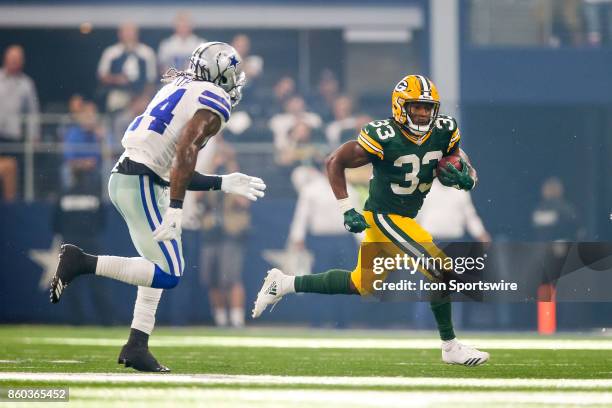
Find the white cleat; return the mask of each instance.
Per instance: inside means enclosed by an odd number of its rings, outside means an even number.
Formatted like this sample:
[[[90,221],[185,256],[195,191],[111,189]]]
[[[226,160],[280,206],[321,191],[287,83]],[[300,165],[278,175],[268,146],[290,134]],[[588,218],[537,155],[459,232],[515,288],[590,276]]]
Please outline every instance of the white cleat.
[[[282,279],[287,276],[278,269],[274,268],[269,270],[255,301],[252,313],[252,318],[257,318],[262,314],[269,305],[272,305],[272,310],[275,304],[282,299]]]
[[[489,353],[481,351],[469,346],[463,344],[455,340],[449,348],[442,347],[442,360],[448,364],[458,364],[468,366],[474,366],[481,365],[488,361],[490,357]]]

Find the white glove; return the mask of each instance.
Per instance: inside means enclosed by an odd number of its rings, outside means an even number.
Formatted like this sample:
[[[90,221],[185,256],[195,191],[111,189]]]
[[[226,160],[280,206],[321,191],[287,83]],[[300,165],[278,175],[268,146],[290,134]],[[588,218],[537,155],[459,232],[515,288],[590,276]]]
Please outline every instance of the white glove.
[[[221,176],[221,190],[226,193],[231,193],[243,196],[254,202],[259,198],[264,197],[264,191],[267,187],[261,178],[253,177],[240,173],[233,173],[231,174]]]
[[[153,231],[153,238],[157,241],[170,241],[174,239],[178,239],[180,237],[182,228],[181,224],[182,216],[182,208],[174,208],[170,207],[165,211],[161,225]]]

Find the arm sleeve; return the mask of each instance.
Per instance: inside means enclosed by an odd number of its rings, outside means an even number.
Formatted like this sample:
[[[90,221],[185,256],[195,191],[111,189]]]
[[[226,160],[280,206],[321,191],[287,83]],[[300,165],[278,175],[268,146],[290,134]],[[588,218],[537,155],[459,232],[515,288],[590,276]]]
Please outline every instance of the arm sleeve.
[[[222,181],[221,176],[213,175],[207,175],[200,173],[196,171],[193,175],[191,180],[188,186],[187,185],[187,190],[192,191],[201,191],[220,190]]]

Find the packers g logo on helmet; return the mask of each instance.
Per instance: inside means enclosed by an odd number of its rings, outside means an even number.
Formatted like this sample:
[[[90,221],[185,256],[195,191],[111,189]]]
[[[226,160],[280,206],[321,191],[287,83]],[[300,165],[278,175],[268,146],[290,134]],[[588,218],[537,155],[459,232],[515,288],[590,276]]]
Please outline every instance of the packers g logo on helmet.
[[[439,95],[436,86],[426,77],[419,75],[408,75],[397,84],[392,93],[392,111],[394,120],[402,127],[411,134],[420,137],[424,136],[431,130],[438,115],[440,103]],[[429,103],[434,105],[429,122],[423,125],[419,125],[413,122],[409,114],[409,105],[414,102]]]

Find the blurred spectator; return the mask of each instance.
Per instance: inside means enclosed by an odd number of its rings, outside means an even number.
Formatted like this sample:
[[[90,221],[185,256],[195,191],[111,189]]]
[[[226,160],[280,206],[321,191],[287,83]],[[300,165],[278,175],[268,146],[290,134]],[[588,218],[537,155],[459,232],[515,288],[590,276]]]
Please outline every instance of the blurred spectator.
[[[321,117],[315,113],[306,111],[304,99],[300,96],[292,96],[284,104],[285,112],[273,116],[269,121],[269,125],[274,137],[274,144],[277,151],[281,151],[294,144],[297,141],[291,137],[290,133],[296,126],[300,122],[312,129],[321,127],[322,123]],[[295,136],[299,136],[303,140],[303,128]]]
[[[290,229],[288,240],[289,247],[304,249],[307,235],[309,234],[318,239],[322,237],[328,237],[336,240],[340,237],[351,237],[344,227],[343,216],[339,210],[337,201],[332,191],[328,180],[325,174],[313,167],[301,166],[292,173],[292,182],[298,194],[298,199]],[[349,184],[347,187],[349,195],[355,208],[362,208],[353,187]],[[338,255],[337,246],[330,241],[329,249]],[[359,240],[361,236],[357,234],[353,237]]]
[[[315,167],[300,166],[294,170],[291,176],[291,181],[298,194],[298,198],[294,213],[287,244],[287,250],[291,260],[284,267],[284,272],[296,275],[309,274],[313,271],[320,272],[336,268],[351,269],[355,266],[358,242],[363,238],[363,234],[350,234],[344,227],[343,217],[326,175]],[[337,299],[327,298],[318,300],[309,311],[316,322],[331,321],[336,325],[341,326],[345,324],[350,307]],[[358,196],[349,183],[347,189],[353,205],[357,208],[362,208],[359,202]]]
[[[18,168],[17,161],[14,157],[0,156],[0,180],[2,191],[1,200],[7,202],[11,202],[15,200],[17,196],[17,176]]]
[[[251,117],[248,112],[243,110],[239,110],[231,113],[232,115],[224,131],[225,137],[228,141],[233,142],[239,140],[238,137],[249,130],[253,122]]]
[[[139,42],[139,29],[134,23],[124,23],[119,27],[118,34],[119,42],[105,49],[99,62],[98,69],[98,76],[106,96],[106,102],[105,107],[108,112],[115,112],[126,107],[134,95],[141,93],[155,81],[157,71],[155,54],[152,48]]]
[[[244,34],[238,34],[232,40],[231,44],[242,58],[243,64],[243,71],[246,73],[249,84],[256,80],[263,72],[263,66],[264,62],[261,56],[250,54],[251,43],[249,37]]]
[[[277,112],[265,112],[271,108],[261,106],[263,105],[269,105],[269,93],[267,96],[264,89],[260,89],[258,81],[263,72],[263,66],[264,62],[261,56],[250,54],[251,48],[250,38],[245,34],[237,34],[233,39],[231,44],[242,58],[243,70],[246,74],[247,82],[248,85],[244,88],[242,102],[239,106],[240,110],[248,112],[254,117],[259,117],[267,114],[272,114]]]
[[[571,246],[571,242],[576,241],[581,234],[574,206],[564,198],[564,187],[560,179],[556,177],[550,177],[543,182],[541,190],[541,200],[533,212],[532,217],[532,224],[536,241],[547,244],[534,245],[532,263],[533,267],[532,276],[537,277],[542,285],[539,290],[538,294],[539,300],[548,300],[552,295],[554,299],[554,290],[551,290],[562,273],[564,264]]]
[[[538,0],[537,7],[538,18],[541,22],[543,42],[553,47],[565,46],[572,45],[576,46],[582,44],[582,35],[583,31],[582,24],[582,7],[581,0]]]
[[[63,182],[64,188],[69,189],[74,185],[73,175],[78,173],[80,178],[88,180],[89,185],[100,188],[101,178],[99,167],[101,160],[101,149],[100,142],[104,135],[104,131],[100,125],[98,119],[97,108],[93,102],[84,102],[82,110],[75,115],[76,123],[68,128],[64,137],[64,155]]]
[[[202,42],[206,42],[206,40],[195,35],[193,31],[191,15],[186,12],[178,13],[175,19],[174,34],[171,36],[161,41],[158,53],[158,61],[160,72],[162,75],[170,68],[175,68],[179,70],[187,69],[189,62],[189,58],[191,54]]]
[[[485,228],[473,204],[470,192],[443,186],[436,177],[433,182],[430,191],[427,195],[421,209],[416,218],[417,222],[437,240],[450,241],[459,241],[465,238],[466,230],[473,239],[486,244],[492,240]]]
[[[532,223],[534,230],[536,240],[544,242],[561,241],[575,241],[580,234],[579,225],[574,207],[564,196],[564,187],[560,179],[552,176],[543,183],[541,191],[541,201],[532,213]]]
[[[287,101],[293,96],[295,95],[296,89],[295,80],[289,76],[282,76],[272,88],[272,95],[261,95],[258,104],[262,106],[262,116],[268,119],[279,113],[283,112]]]
[[[586,40],[589,45],[594,46],[599,46],[605,43],[609,45],[612,43],[612,0],[583,0],[585,22]]]
[[[78,242],[80,247],[85,251],[91,253],[98,253],[101,249],[100,238],[105,225],[105,214],[101,198],[101,183],[92,183],[90,174],[91,170],[85,167],[74,166],[69,168],[72,185],[62,190],[54,210],[52,221],[52,229],[54,233],[60,236],[62,242]],[[102,283],[89,280],[83,280],[74,283],[76,289],[66,297],[67,306],[72,312],[72,324],[81,324],[85,322],[94,321],[104,324],[114,323],[113,314],[112,282],[106,281]]]
[[[329,69],[324,69],[321,73],[319,82],[317,88],[317,93],[311,97],[310,104],[314,110],[326,123],[333,119],[332,111],[336,98],[340,96],[339,89],[339,83],[334,73]]]
[[[68,102],[68,111],[72,120],[75,120],[77,115],[82,112],[83,108],[84,108],[85,100],[80,94],[75,94],[70,97],[70,98]]]
[[[324,154],[317,149],[312,142],[312,128],[306,123],[300,120],[289,132],[287,140],[277,150],[276,162],[280,165],[289,167],[301,164],[306,164],[310,165],[322,162],[324,158]]]
[[[353,114],[353,102],[351,98],[347,96],[339,96],[334,102],[333,108],[334,120],[329,123],[325,131],[325,135],[328,143],[333,150],[341,144],[348,140],[353,140],[356,136],[356,127],[357,119]]]
[[[37,93],[32,79],[23,72],[25,60],[24,51],[20,45],[11,45],[5,50],[2,69],[0,69],[0,142],[20,142],[24,140],[24,134],[21,127],[23,115],[28,115],[25,121],[27,138],[34,140],[39,139],[39,107]]]
[[[2,185],[2,199],[8,201],[16,200],[18,193],[18,180],[23,179],[24,167],[24,155],[22,149],[2,151],[10,144],[23,142],[27,140],[37,141],[40,135],[39,118],[39,107],[37,93],[32,79],[23,72],[25,60],[24,51],[20,45],[11,45],[4,51],[3,65],[0,71],[0,181]],[[25,134],[21,127],[25,121]]]
[[[201,278],[208,287],[213,316],[216,326],[222,326],[243,327],[245,316],[245,295],[242,280],[242,271],[244,262],[245,244],[245,239],[250,227],[250,202],[246,198],[218,193],[209,192],[199,194],[199,202],[201,210],[201,222],[203,233],[203,245],[201,251]],[[216,140],[214,163],[212,171],[229,173],[239,171],[234,150],[222,140]]]

